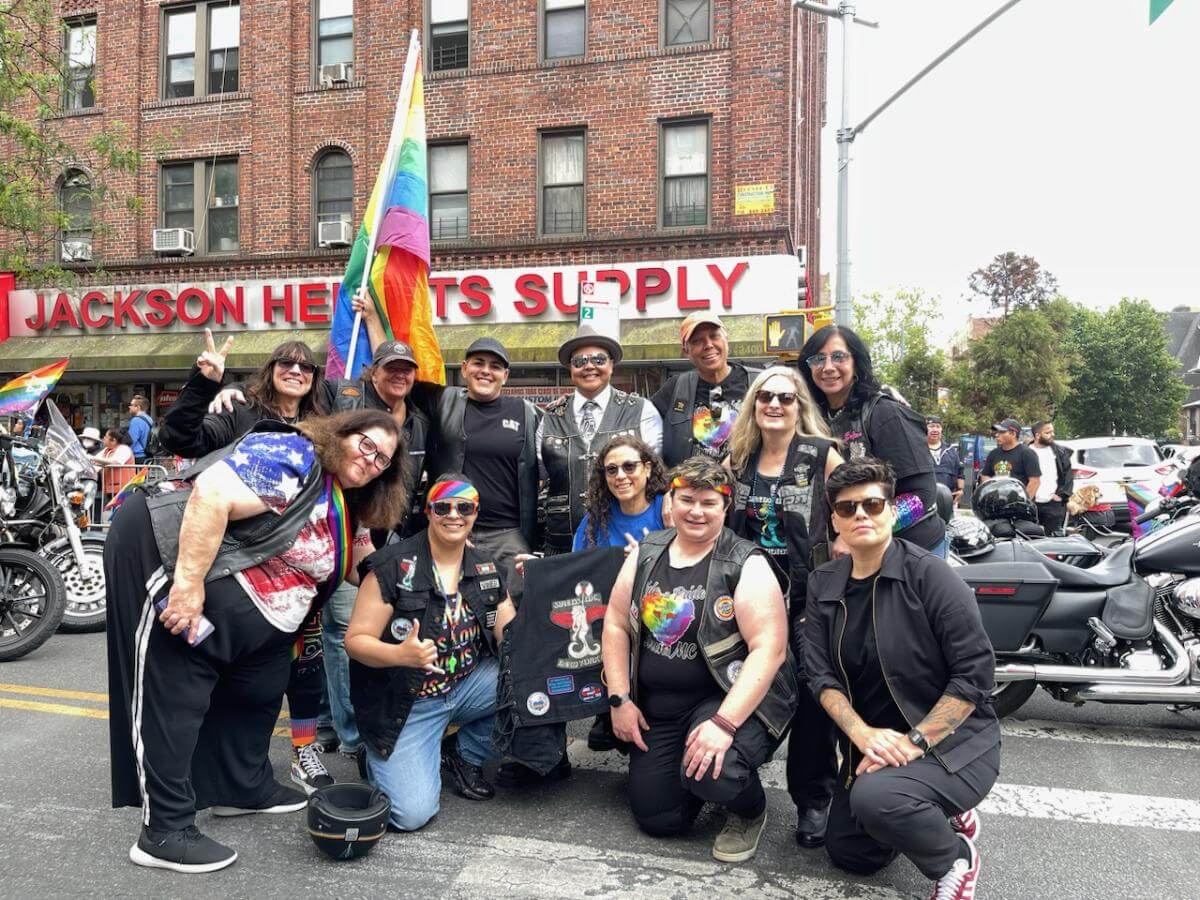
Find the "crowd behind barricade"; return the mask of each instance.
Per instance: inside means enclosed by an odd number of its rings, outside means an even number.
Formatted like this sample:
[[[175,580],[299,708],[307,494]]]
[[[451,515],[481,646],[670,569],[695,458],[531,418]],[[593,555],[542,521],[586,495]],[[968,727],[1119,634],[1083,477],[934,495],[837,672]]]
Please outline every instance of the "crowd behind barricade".
[[[368,304],[355,300],[371,336],[372,360],[359,379],[327,381],[306,344],[285,342],[245,384],[226,383],[223,348],[207,345],[154,439],[166,451],[198,462],[125,499],[106,544],[113,804],[141,807],[143,825],[129,858],[140,865],[198,874],[226,867],[238,854],[195,828],[198,809],[223,816],[296,812],[334,788],[321,754],[339,749],[358,761],[360,775],[385,801],[390,830],[417,831],[438,812],[443,775],[461,796],[485,802],[500,786],[527,792],[571,774],[564,727],[541,730],[536,762],[496,752],[495,719],[503,710],[514,618],[541,599],[524,590],[541,557],[622,546],[626,556],[599,611],[600,641],[594,646],[583,600],[561,624],[602,667],[607,699],[586,740],[591,751],[628,754],[630,811],[641,831],[657,836],[686,833],[706,801],[727,814],[712,855],[729,864],[753,859],[767,823],[767,800],[758,772],[787,740],[787,784],[800,848],[825,848],[835,866],[870,874],[903,854],[933,882],[935,897],[971,897],[980,871],[977,806],[996,780],[1000,732],[990,705],[995,660],[971,592],[945,562],[947,532],[937,513],[938,476],[961,492],[958,473],[942,464],[924,420],[876,382],[868,350],[850,328],[822,327],[803,346],[798,363],[759,370],[729,359],[726,329],[711,312],[687,317],[679,338],[690,367],[647,400],[610,386],[621,344],[582,325],[558,352],[575,390],[542,410],[505,392],[509,355],[500,341],[483,336],[466,349],[459,388],[422,382],[409,345],[385,337]],[[104,434],[105,493],[118,494],[129,465],[147,465],[145,435]],[[271,732],[285,694],[291,719],[291,787],[275,781],[269,759]],[[552,699],[539,692],[529,696],[528,713],[544,715]]]

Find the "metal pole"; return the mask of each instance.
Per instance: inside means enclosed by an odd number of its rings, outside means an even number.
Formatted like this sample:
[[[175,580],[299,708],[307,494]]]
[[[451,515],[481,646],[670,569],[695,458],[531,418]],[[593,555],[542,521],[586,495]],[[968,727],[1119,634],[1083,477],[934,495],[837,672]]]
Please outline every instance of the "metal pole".
[[[852,325],[853,311],[850,289],[849,228],[849,196],[850,152],[855,133],[850,127],[849,92],[850,21],[854,15],[853,3],[841,2],[838,8],[838,15],[841,31],[841,100],[840,127],[836,135],[838,152],[837,223],[835,321],[838,325],[848,326]]]

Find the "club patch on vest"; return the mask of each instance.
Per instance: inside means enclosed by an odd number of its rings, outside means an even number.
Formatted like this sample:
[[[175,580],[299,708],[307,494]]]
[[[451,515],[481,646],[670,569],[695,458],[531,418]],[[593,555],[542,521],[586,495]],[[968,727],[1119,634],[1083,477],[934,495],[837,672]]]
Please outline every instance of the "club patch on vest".
[[[552,696],[572,693],[575,689],[575,680],[573,675],[561,675],[559,676],[553,676],[547,679],[547,693]]]
[[[402,560],[399,565],[403,577],[400,583],[400,588],[406,590],[412,590],[416,569],[416,556],[411,558]]]
[[[592,635],[592,623],[604,617],[608,605],[590,582],[580,582],[575,585],[574,597],[552,601],[550,619],[552,623],[571,632],[567,649],[567,657],[558,659],[555,666],[561,669],[576,670],[596,665],[600,661],[601,645]]]
[[[497,610],[490,610],[485,613],[485,628],[492,628],[495,626],[497,618]]]
[[[682,399],[675,401],[674,408],[674,412],[681,413],[685,412],[686,405],[686,401]]]
[[[594,702],[600,700],[604,695],[604,690],[599,684],[591,683],[581,687],[578,695],[580,699],[585,702]]]
[[[478,576],[496,574],[496,568],[493,562],[476,563],[475,569]]]
[[[723,595],[716,600],[713,607],[714,613],[719,620],[725,622],[731,621],[734,617],[734,601],[732,597],[727,595]]]
[[[344,387],[341,392],[343,396],[355,398],[361,396],[361,392],[357,388],[351,387]]]
[[[491,578],[480,581],[479,586],[480,590],[488,590],[499,589],[500,585],[500,582],[498,578]]]
[[[549,697],[544,692],[535,692],[530,694],[527,700],[527,708],[530,713],[535,716],[543,716],[549,711],[550,705]]]
[[[413,620],[403,617],[392,620],[390,627],[390,632],[392,636],[397,642],[402,643],[406,640],[413,630]]]

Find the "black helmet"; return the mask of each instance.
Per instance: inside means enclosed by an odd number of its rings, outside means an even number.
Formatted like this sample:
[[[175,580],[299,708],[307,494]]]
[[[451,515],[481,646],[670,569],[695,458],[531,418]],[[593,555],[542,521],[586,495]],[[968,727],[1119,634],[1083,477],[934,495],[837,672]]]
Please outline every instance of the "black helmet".
[[[339,783],[317,789],[309,799],[307,815],[308,831],[315,845],[323,852],[338,861],[365,856],[386,831],[391,802],[383,792],[369,784],[357,783]]]
[[[972,509],[977,517],[987,520],[1019,520],[1037,522],[1036,508],[1029,499],[1023,486],[1019,480],[1006,477],[991,479],[980,484],[975,490],[972,501]]]
[[[994,540],[991,530],[980,519],[969,516],[957,516],[947,525],[947,533],[952,549],[959,557],[968,558],[987,552],[993,548]]]

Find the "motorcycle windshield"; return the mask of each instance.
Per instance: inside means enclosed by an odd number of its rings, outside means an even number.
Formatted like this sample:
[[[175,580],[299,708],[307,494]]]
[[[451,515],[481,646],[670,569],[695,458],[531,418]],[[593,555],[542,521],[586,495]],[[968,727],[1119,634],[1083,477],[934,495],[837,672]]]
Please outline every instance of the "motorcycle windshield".
[[[96,470],[79,440],[54,403],[46,399],[45,404],[48,416],[48,422],[42,450],[47,459],[80,478],[97,479]]]

